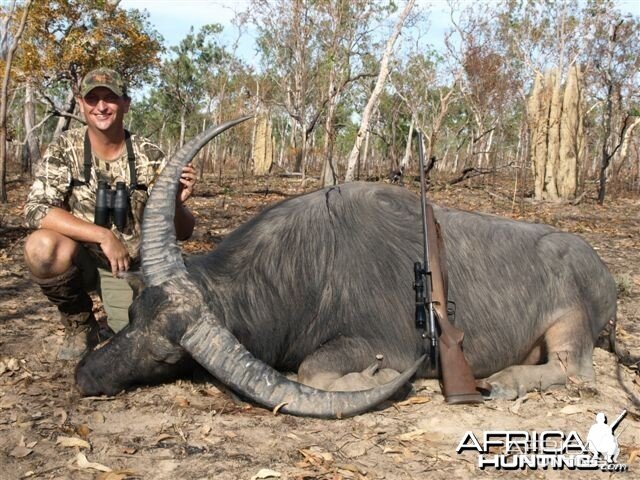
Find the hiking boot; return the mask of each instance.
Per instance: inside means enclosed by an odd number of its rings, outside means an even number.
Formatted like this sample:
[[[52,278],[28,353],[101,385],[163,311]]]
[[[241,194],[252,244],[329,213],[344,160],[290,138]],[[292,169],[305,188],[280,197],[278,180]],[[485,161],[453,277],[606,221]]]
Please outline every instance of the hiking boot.
[[[81,272],[74,264],[69,270],[55,277],[48,279],[33,278],[47,298],[58,307],[61,321],[65,327],[65,335],[62,346],[57,357],[62,360],[70,360],[78,358],[91,348],[114,335],[110,328],[101,328],[93,314],[93,303],[90,296],[84,289]]]
[[[71,318],[61,314],[62,323],[65,324],[65,335],[61,346],[56,357],[60,360],[77,360],[100,343],[112,337],[115,333],[108,327],[104,327],[98,324],[92,312],[88,319],[78,322],[77,318]]]

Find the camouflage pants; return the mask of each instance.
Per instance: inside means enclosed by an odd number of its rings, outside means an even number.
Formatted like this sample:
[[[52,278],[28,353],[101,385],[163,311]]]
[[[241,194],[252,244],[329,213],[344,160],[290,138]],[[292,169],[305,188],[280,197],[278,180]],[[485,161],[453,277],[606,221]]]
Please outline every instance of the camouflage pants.
[[[123,279],[113,277],[111,270],[106,268],[93,256],[83,247],[76,260],[77,267],[82,271],[83,285],[87,292],[96,292],[100,297],[107,315],[108,324],[116,333],[129,323],[128,309],[133,300],[133,291],[128,282]]]

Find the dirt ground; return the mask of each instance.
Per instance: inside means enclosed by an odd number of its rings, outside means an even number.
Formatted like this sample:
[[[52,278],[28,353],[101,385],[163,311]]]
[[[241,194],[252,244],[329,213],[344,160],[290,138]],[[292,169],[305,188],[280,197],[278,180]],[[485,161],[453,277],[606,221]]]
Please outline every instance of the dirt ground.
[[[22,262],[22,247],[28,231],[22,226],[22,207],[29,185],[16,179],[9,184],[9,204],[0,206],[0,479],[237,479],[270,478],[293,479],[440,479],[488,477],[529,478],[640,478],[640,382],[636,366],[620,366],[614,355],[599,348],[593,354],[597,377],[596,385],[572,385],[566,389],[542,393],[532,393],[516,401],[491,401],[479,406],[446,406],[435,381],[417,381],[412,396],[402,402],[384,404],[377,410],[348,420],[328,421],[291,417],[246,404],[209,382],[186,380],[160,386],[142,388],[106,398],[83,398],[74,390],[73,364],[54,360],[63,333],[57,322],[57,314],[30,279]],[[513,181],[482,185],[479,181],[436,190],[430,196],[436,203],[552,224],[561,229],[581,234],[598,250],[620,285],[617,339],[622,350],[640,356],[640,199],[612,198],[601,208],[589,194],[577,206],[538,204],[513,199]],[[484,430],[575,431],[584,439],[598,411],[615,419],[624,408],[629,412],[616,431],[622,451],[617,462],[628,464],[628,473],[478,469],[476,452],[456,453],[456,447],[469,429],[480,437]],[[182,247],[189,252],[210,250],[233,228],[270,203],[301,192],[299,179],[276,179],[244,182],[231,178],[221,186],[212,180],[200,183],[191,205],[198,219],[197,234]],[[307,183],[307,190],[315,188],[314,182]]]

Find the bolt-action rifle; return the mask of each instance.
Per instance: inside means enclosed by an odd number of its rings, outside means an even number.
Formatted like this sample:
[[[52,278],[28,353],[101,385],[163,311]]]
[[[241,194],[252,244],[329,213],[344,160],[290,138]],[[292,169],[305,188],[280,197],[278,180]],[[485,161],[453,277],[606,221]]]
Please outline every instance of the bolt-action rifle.
[[[423,339],[430,358],[431,368],[441,374],[441,387],[446,402],[450,404],[481,403],[483,398],[476,388],[476,382],[462,350],[464,332],[451,324],[448,317],[446,260],[443,241],[431,207],[426,200],[423,144],[422,133],[418,131],[418,144],[421,192],[422,225],[424,234],[423,245],[423,262],[414,262],[414,288],[416,295],[415,324]]]

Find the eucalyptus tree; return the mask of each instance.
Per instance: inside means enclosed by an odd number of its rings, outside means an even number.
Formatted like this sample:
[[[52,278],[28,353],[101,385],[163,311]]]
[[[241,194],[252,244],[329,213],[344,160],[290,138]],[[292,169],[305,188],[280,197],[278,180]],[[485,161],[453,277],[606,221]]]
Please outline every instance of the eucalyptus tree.
[[[438,52],[421,47],[414,50],[400,64],[392,75],[391,80],[395,94],[403,100],[405,107],[410,113],[411,123],[415,129],[423,132],[423,138],[426,143],[425,155],[427,159],[431,159],[435,154],[441,132],[448,119],[450,107],[460,97],[459,81],[461,74],[461,69],[447,64],[444,57]],[[406,141],[409,150],[412,138],[408,137]],[[402,166],[407,167],[407,158]]]
[[[264,100],[275,108],[282,111],[293,121],[289,129],[289,147],[295,158],[293,169],[301,172],[307,151],[309,136],[314,127],[318,117],[317,99],[320,95],[321,84],[320,77],[322,57],[320,43],[318,39],[320,33],[315,10],[315,2],[307,0],[253,0],[248,8],[245,20],[254,24],[257,30],[257,44],[260,54],[260,66],[266,81],[276,86],[271,92],[271,97]]]
[[[169,49],[169,57],[164,60],[160,68],[159,85],[161,107],[167,112],[177,112],[179,130],[178,147],[183,146],[187,128],[187,121],[189,117],[203,108],[203,103],[207,89],[207,78],[210,65],[215,62],[219,54],[218,46],[215,37],[222,31],[222,27],[218,24],[205,26],[196,34],[192,26],[189,34],[177,45]]]
[[[2,47],[2,62],[4,65],[4,70],[2,82],[0,89],[0,202],[5,204],[7,200],[6,183],[6,172],[7,152],[6,148],[7,136],[7,100],[10,76],[13,59],[19,45],[26,26],[31,0],[28,0],[23,7],[20,15],[16,15],[15,0],[10,10],[6,12],[5,30],[2,34],[2,40],[0,44]],[[11,19],[14,15],[18,25],[10,39],[7,27]]]
[[[317,141],[319,136],[313,134],[324,119],[324,141],[322,145],[322,169],[325,184],[333,184],[337,179],[335,162],[333,157],[336,138],[336,118],[341,104],[359,81],[378,74],[375,69],[370,69],[364,59],[372,56],[376,48],[376,30],[395,6],[393,1],[370,2],[363,0],[253,0],[244,17],[256,27],[262,79],[271,88],[263,93],[261,100],[267,103],[277,116],[279,111],[289,119],[287,127],[289,150],[294,156],[293,170],[303,172],[310,158],[308,154],[311,141]]]
[[[193,136],[207,127],[207,123],[222,121],[229,111],[243,110],[251,96],[249,87],[253,84],[251,70],[225,43],[223,37],[223,27],[219,24],[211,24],[201,27],[197,32],[192,29],[177,45],[169,48],[168,53],[159,69],[158,79],[148,91],[140,106],[134,106],[134,122],[145,130],[157,135],[157,140],[168,153],[182,145],[187,136]],[[231,138],[238,139],[235,133],[222,139],[218,139],[204,149],[200,155],[199,174],[202,177],[209,157],[209,148],[216,148],[222,142],[232,145]],[[148,116],[136,114],[136,110],[142,112],[154,110],[156,112]]]
[[[610,167],[617,160],[619,171],[625,161],[632,133],[640,121],[640,18],[630,15],[624,15],[611,0],[589,0],[583,14],[587,35],[587,47],[585,51],[586,76],[592,106],[590,112],[594,118],[590,125],[599,132],[595,135],[599,149],[599,155],[593,155],[599,159],[598,172],[598,201],[601,205],[605,201],[607,179],[611,176]]]
[[[134,131],[150,139],[155,143],[163,147],[165,144],[165,137],[178,138],[179,134],[179,124],[175,122],[175,116],[170,114],[172,105],[168,104],[158,88],[149,85],[144,96],[135,99],[131,104],[130,110],[127,116],[127,127],[130,131]]]
[[[522,115],[525,97],[526,66],[531,64],[530,59],[525,57],[529,50],[509,51],[519,46],[502,39],[503,22],[512,23],[514,31],[507,29],[507,34],[514,35],[507,40],[512,43],[520,32],[518,22],[524,21],[518,8],[528,2],[513,2],[506,0],[502,2],[473,3],[456,11],[452,7],[451,15],[453,27],[446,38],[447,55],[459,64],[459,89],[468,113],[470,122],[464,130],[468,136],[465,142],[469,148],[467,162],[471,161],[472,166],[493,166],[496,159],[494,146],[498,137],[503,145],[506,126],[512,125],[512,115]]]
[[[5,77],[12,76],[14,97],[25,100],[23,105],[14,105],[12,115],[14,130],[24,132],[24,141],[19,141],[28,146],[23,151],[23,171],[27,171],[39,158],[40,142],[46,135],[37,135],[39,127],[51,125],[46,121],[53,116],[60,117],[55,133],[59,133],[68,126],[71,119],[82,120],[74,114],[75,104],[74,95],[82,75],[96,66],[104,66],[118,69],[132,86],[142,84],[156,63],[161,44],[160,36],[150,27],[145,15],[136,10],[126,11],[118,7],[118,2],[106,2],[102,0],[51,0],[46,2],[33,2],[29,10],[29,19],[24,30],[22,46],[17,52],[10,72]],[[30,2],[17,2],[19,15]],[[14,24],[7,24],[5,31],[14,34]],[[23,128],[17,123],[20,118],[25,119]]]
[[[21,80],[33,90],[38,98],[47,102],[49,106],[60,118],[57,128],[57,134],[67,127],[75,109],[74,93],[84,73],[99,66],[112,68],[120,72],[131,87],[143,85],[159,62],[158,55],[161,49],[161,36],[148,24],[147,15],[137,10],[125,10],[119,7],[117,2],[106,2],[102,0],[52,0],[45,2],[35,2],[31,11],[33,21],[28,24],[25,33],[25,47],[17,58],[16,71],[20,73]],[[54,98],[53,92],[65,91],[63,98]]]
[[[320,29],[319,37],[323,54],[321,58],[324,64],[322,69],[325,89],[319,100],[324,109],[324,128],[325,134],[323,147],[324,159],[322,170],[322,182],[324,186],[336,184],[338,180],[336,164],[334,160],[334,149],[336,133],[336,117],[340,103],[343,99],[347,90],[353,86],[354,82],[362,82],[376,75],[377,65],[370,61],[378,43],[376,31],[383,20],[396,9],[394,2],[371,2],[367,0],[324,0],[316,3]]]
[[[529,144],[529,137],[511,135],[510,130],[525,132],[528,119],[531,132],[530,154],[535,180],[536,198],[556,200],[575,196],[575,172],[581,156],[579,149],[567,147],[568,142],[576,145],[580,122],[562,118],[563,93],[570,71],[576,71],[582,64],[586,44],[579,0],[563,0],[557,3],[544,0],[502,0],[497,2],[474,3],[452,15],[454,31],[459,39],[448,48],[464,68],[461,86],[473,115],[476,126],[473,140],[479,160],[485,161],[495,157],[493,137],[497,135],[498,143],[512,152],[506,157],[519,158],[524,147]],[[536,92],[543,91],[549,100],[527,101],[537,77]],[[566,102],[582,112],[582,102],[570,100]],[[579,91],[582,86],[578,85],[570,91]],[[567,184],[573,180],[573,187]]]
[[[599,177],[599,201],[603,201],[606,181],[611,162],[623,163],[634,127],[640,123],[636,117],[640,50],[638,18],[622,14],[613,0],[564,0],[557,2],[542,0],[503,0],[498,2],[475,3],[462,10],[455,24],[464,58],[468,58],[475,45],[481,45],[481,56],[486,57],[490,51],[500,56],[499,64],[506,82],[497,82],[502,89],[505,84],[518,95],[508,94],[503,109],[520,115],[523,123],[527,120],[526,111],[530,122],[542,118],[546,126],[533,129],[530,145],[532,163],[536,161],[536,197],[554,200],[564,198],[576,189],[558,187],[569,162],[576,162],[568,168],[580,169],[583,176],[597,169]],[[575,104],[579,111],[570,133],[562,117],[563,104]],[[526,102],[531,91],[545,92],[549,102]],[[565,133],[573,136],[574,148],[563,148]],[[562,99],[562,95],[567,89],[578,92],[575,100]],[[587,155],[579,144],[583,130],[586,145],[591,154]],[[500,122],[514,123],[507,116],[500,116]],[[519,98],[520,107],[514,109],[513,98]],[[477,70],[484,75],[491,70],[483,67]],[[536,136],[535,131],[546,131],[545,136]],[[588,163],[588,158],[597,159],[595,166]],[[498,111],[493,100],[488,107]],[[530,111],[541,105],[542,112]],[[528,139],[519,138],[519,146]]]
[[[391,69],[389,64],[394,52],[395,43],[415,3],[415,0],[407,0],[397,19],[389,37],[386,42],[385,48],[380,60],[380,66],[375,85],[362,113],[361,123],[352,149],[347,162],[347,170],[345,176],[345,181],[352,181],[355,177],[355,172],[359,159],[361,146],[368,128],[372,113],[384,88]]]

